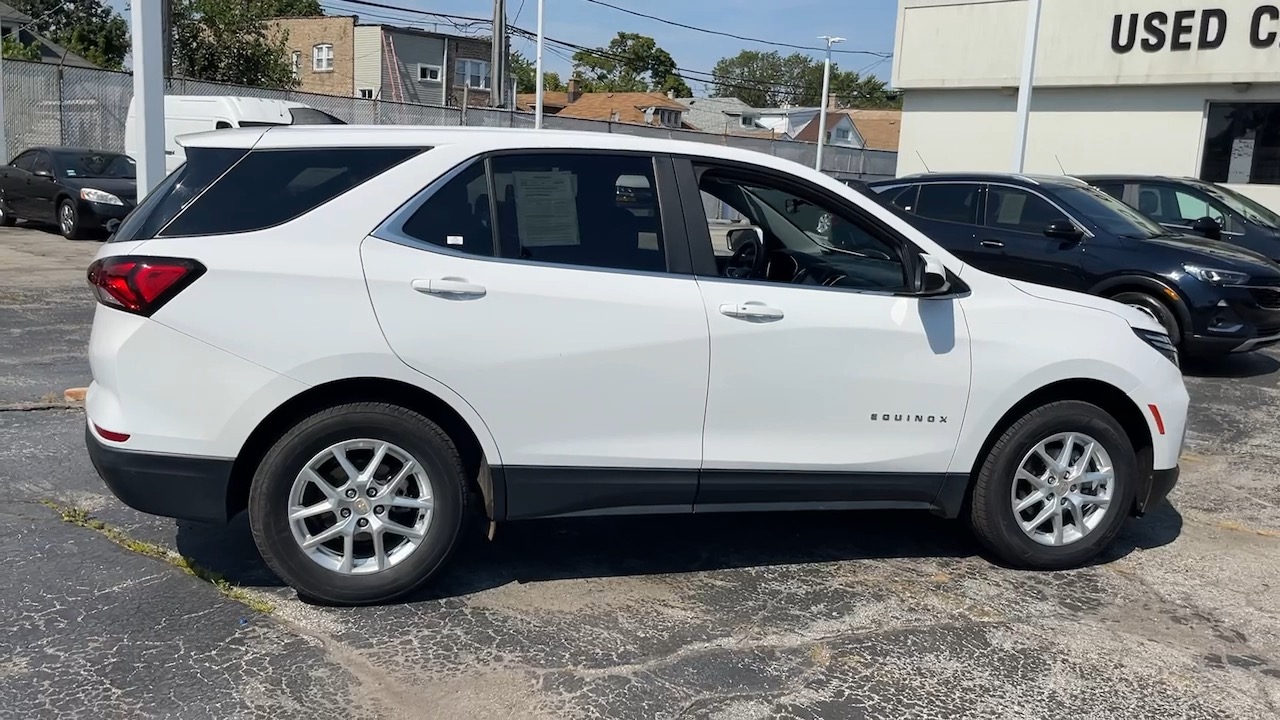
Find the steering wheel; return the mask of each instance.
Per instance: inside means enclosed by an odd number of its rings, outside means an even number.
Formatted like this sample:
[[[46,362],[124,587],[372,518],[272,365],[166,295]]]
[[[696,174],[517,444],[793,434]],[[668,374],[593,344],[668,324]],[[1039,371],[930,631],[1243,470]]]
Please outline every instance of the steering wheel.
[[[725,270],[726,277],[741,279],[759,277],[764,273],[767,263],[767,253],[763,242],[754,235],[748,239],[744,240],[727,263]]]

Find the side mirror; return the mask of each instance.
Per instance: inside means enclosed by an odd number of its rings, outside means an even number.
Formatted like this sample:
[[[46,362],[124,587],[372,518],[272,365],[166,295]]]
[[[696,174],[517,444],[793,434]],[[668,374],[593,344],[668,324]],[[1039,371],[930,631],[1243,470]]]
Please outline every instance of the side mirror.
[[[53,174],[51,170],[45,170],[34,170],[33,173],[36,176],[48,178],[52,178]]]
[[[1064,219],[1052,221],[1044,232],[1045,236],[1052,238],[1070,242],[1076,242],[1083,238],[1083,232],[1071,221]]]
[[[104,228],[108,233],[110,235],[114,235],[121,224],[121,219],[112,218],[105,223]]]
[[[1222,236],[1222,227],[1220,223],[1213,218],[1206,216],[1194,221],[1191,227],[1193,232],[1212,240],[1221,240]]]
[[[927,254],[921,254],[919,266],[920,277],[917,282],[918,294],[922,296],[933,296],[946,294],[951,290],[951,285],[946,267],[939,259]]]
[[[756,242],[763,245],[763,231],[759,228],[754,226],[747,228],[741,228],[729,231],[727,234],[727,243],[731,252],[735,253],[745,244],[749,242]]]

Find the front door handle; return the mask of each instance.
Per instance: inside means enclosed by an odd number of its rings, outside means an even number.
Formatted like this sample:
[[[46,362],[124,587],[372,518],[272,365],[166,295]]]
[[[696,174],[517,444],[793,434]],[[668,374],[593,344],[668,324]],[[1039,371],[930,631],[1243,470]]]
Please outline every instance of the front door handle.
[[[749,302],[739,304],[727,303],[720,306],[719,311],[728,317],[751,320],[775,320],[784,318],[784,311],[756,302]]]
[[[485,287],[477,284],[470,283],[461,278],[447,277],[435,279],[414,279],[411,284],[414,290],[427,294],[458,298],[467,297],[484,297],[487,291]]]
[[[981,246],[991,248],[1002,248],[1006,246],[1003,242],[996,240],[982,240],[980,243]]]

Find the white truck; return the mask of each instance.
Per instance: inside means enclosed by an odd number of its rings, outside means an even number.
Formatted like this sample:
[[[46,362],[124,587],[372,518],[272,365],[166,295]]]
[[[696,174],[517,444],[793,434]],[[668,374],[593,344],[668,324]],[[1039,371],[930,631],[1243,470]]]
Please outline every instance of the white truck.
[[[342,120],[299,102],[253,97],[218,96],[165,95],[165,139],[166,173],[171,172],[185,161],[185,153],[175,139],[183,135],[227,128],[279,125],[322,124],[345,124]],[[136,99],[131,99],[126,120],[125,137],[125,152],[132,157],[138,157],[142,147],[137,132]]]

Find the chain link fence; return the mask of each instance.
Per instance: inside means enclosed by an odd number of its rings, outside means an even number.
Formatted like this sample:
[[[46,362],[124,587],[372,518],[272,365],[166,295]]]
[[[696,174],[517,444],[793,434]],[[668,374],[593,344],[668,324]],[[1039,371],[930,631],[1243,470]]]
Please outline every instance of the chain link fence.
[[[131,73],[59,66],[6,59],[3,66],[4,114],[7,142],[5,160],[32,145],[76,146],[123,152],[125,123],[133,90]],[[353,124],[504,127],[533,128],[533,114],[494,109],[443,107],[231,85],[175,78],[167,81],[166,93],[177,95],[225,95],[260,97],[301,102]],[[812,166],[816,156],[816,144],[792,141],[718,134],[545,115],[544,124],[547,128],[630,134],[718,144],[752,150]],[[894,177],[898,153],[829,146],[823,150],[824,170],[837,177],[870,180]]]

